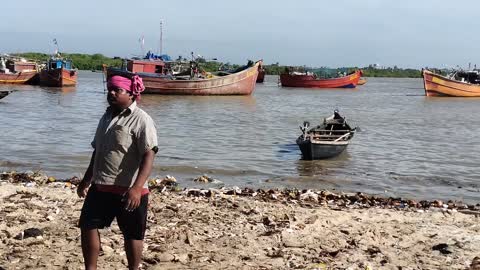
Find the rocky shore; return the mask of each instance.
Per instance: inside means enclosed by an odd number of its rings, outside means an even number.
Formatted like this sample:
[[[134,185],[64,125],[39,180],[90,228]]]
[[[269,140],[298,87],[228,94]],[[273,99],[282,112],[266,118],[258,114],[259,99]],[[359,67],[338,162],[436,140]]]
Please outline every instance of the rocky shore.
[[[172,177],[151,179],[150,211],[142,269],[480,269],[480,230],[478,205],[467,205],[460,202],[422,201],[375,197],[359,193],[343,194],[311,190],[254,190],[245,188],[199,189],[183,189],[178,187]],[[0,269],[81,269],[83,265],[77,223],[83,201],[74,193],[78,178],[60,180],[38,173],[10,173],[0,173]],[[99,269],[126,269],[126,261],[121,234],[116,224],[112,228],[101,231],[102,250],[99,262]],[[207,177],[198,177],[208,182]]]

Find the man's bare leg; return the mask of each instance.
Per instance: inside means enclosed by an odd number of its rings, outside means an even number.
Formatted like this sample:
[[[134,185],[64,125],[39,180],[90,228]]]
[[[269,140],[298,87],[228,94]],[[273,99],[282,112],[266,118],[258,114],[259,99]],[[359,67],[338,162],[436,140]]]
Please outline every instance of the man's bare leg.
[[[87,270],[97,270],[97,262],[100,250],[100,237],[98,229],[85,229],[81,228],[81,243],[84,260],[85,268]]]
[[[129,270],[136,270],[138,269],[141,262],[142,257],[143,245],[143,240],[124,239],[124,244],[128,262],[129,267],[128,265]]]

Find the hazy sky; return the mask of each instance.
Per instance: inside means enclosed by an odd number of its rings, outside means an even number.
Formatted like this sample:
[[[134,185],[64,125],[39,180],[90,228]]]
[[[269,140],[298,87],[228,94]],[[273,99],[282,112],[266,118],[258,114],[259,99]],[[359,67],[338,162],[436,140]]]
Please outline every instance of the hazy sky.
[[[458,65],[465,66],[470,62],[480,64],[479,46],[480,42],[478,13],[480,9],[480,0],[458,0],[454,1],[436,0],[305,0],[286,1],[282,0],[201,1],[103,0],[59,1],[55,0],[25,0],[21,1],[3,1],[0,29],[0,52],[52,52],[54,48],[52,39],[57,38],[61,52],[100,53],[105,55],[126,57],[142,54],[138,37],[145,36],[145,49],[159,50],[160,20],[164,21],[163,42],[163,52],[175,57],[179,55],[188,56],[192,51],[203,56],[239,64],[244,63],[248,59],[264,59],[267,64],[278,62],[285,65],[330,66],[363,66],[376,63],[386,66],[412,67],[417,68],[427,66],[445,67]]]

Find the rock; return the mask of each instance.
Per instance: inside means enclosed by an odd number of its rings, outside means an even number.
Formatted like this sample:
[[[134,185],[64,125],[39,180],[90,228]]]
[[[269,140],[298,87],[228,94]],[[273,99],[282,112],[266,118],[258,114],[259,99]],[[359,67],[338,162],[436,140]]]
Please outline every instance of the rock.
[[[28,228],[17,235],[16,234],[15,239],[20,240],[22,240],[26,238],[35,237],[40,237],[43,235],[43,231],[41,229],[35,228]]]
[[[275,258],[283,257],[284,255],[284,254],[283,250],[276,248],[270,248],[272,249],[268,250],[267,254],[266,254],[268,257]]]
[[[194,237],[192,232],[190,231],[186,231],[186,238],[185,242],[190,245],[193,246],[195,241],[194,242]]]
[[[302,248],[306,246],[307,245],[296,238],[290,237],[284,237],[282,241],[284,246],[286,247],[295,248]]]
[[[440,243],[442,244],[438,244],[432,247],[432,250],[436,250],[445,255],[447,254],[451,254],[453,252],[448,249],[449,248],[448,244],[444,243]]]
[[[101,249],[102,249],[105,255],[110,256],[114,254],[114,249],[111,247],[107,245],[102,245]]]
[[[472,262],[470,266],[469,270],[480,270],[480,257],[476,256],[472,261]]]
[[[175,260],[175,256],[169,253],[161,253],[159,254],[155,254],[154,257],[156,261],[161,262],[170,262]]]
[[[266,226],[274,226],[276,225],[275,221],[271,218],[267,216],[264,216],[262,220],[262,223]]]
[[[177,261],[183,264],[185,264],[189,262],[189,255],[185,253],[186,254],[180,254],[175,256],[175,261]]]

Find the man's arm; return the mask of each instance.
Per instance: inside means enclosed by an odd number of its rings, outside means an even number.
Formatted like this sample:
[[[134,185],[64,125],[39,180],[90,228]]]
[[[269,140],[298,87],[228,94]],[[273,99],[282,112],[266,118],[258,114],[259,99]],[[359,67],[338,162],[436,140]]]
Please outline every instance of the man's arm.
[[[93,171],[93,167],[95,155],[96,151],[94,150],[91,157],[89,165],[86,171],[82,180],[77,188],[77,193],[79,197],[85,197],[87,192],[87,190],[91,183],[92,179]]]
[[[142,158],[142,160],[139,168],[139,172],[133,185],[129,190],[125,197],[127,197],[126,208],[127,210],[132,211],[138,207],[140,203],[141,195],[143,187],[147,180],[152,170],[155,153],[152,149],[147,151],[146,151]]]

